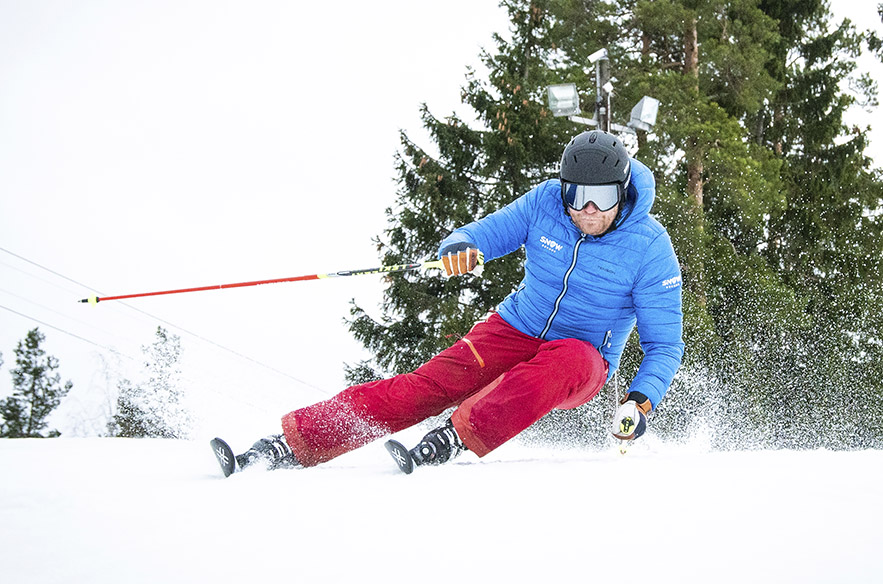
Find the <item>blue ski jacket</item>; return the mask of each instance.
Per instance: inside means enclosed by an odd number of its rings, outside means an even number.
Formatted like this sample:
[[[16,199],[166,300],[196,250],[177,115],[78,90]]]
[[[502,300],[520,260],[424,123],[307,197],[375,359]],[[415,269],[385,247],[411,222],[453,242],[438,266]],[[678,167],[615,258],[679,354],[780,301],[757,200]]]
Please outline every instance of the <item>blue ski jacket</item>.
[[[646,165],[631,159],[631,182],[614,230],[597,237],[583,234],[571,220],[563,204],[558,179],[547,180],[502,209],[456,230],[442,242],[441,248],[452,243],[469,242],[479,248],[488,262],[525,246],[526,258],[522,283],[498,306],[498,312],[505,321],[523,333],[548,340],[575,338],[589,342],[598,349],[610,366],[608,380],[618,367],[621,355],[633,327],[637,325],[644,357],[630,388],[647,396],[655,408],[666,392],[680,364],[684,348],[682,336],[681,278],[678,262],[666,229],[648,214],[655,199],[655,180]]]

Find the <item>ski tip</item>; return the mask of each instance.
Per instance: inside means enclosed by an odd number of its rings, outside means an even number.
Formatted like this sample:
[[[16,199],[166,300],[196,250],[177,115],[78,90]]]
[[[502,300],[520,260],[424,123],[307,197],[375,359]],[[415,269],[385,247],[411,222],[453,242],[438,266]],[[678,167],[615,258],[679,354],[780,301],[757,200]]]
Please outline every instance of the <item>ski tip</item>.
[[[213,452],[220,466],[225,478],[228,477],[235,472],[235,457],[233,452],[229,445],[223,440],[220,438],[215,438],[209,442]]]
[[[414,465],[413,460],[407,448],[400,443],[394,440],[388,440],[385,444],[386,451],[388,451],[398,467],[404,474],[411,474],[414,469]]]

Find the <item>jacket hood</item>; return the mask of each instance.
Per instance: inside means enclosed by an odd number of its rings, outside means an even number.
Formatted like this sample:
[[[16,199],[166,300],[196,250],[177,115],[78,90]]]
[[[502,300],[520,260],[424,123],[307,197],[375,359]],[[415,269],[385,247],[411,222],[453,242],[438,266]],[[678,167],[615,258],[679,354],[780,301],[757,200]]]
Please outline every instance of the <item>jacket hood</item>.
[[[639,220],[648,215],[655,200],[655,180],[652,173],[646,165],[632,158],[631,163],[631,180],[626,195],[626,199],[621,212],[616,222],[617,229]]]

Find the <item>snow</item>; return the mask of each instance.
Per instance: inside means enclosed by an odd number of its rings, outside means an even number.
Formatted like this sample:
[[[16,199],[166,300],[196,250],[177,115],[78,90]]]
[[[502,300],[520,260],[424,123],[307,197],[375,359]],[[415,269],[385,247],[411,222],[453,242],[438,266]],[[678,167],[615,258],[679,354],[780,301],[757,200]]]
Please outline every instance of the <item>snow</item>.
[[[880,581],[874,558],[881,545],[883,452],[779,451],[712,452],[697,446],[671,446],[653,442],[652,438],[621,456],[618,451],[542,449],[513,442],[481,460],[469,453],[442,467],[419,468],[410,476],[399,474],[379,441],[314,469],[267,472],[253,469],[223,480],[205,438],[189,441],[80,438],[0,441],[0,541],[3,581],[20,583],[257,582],[604,582],[817,582]],[[411,429],[397,436],[407,444],[417,439],[423,430]]]

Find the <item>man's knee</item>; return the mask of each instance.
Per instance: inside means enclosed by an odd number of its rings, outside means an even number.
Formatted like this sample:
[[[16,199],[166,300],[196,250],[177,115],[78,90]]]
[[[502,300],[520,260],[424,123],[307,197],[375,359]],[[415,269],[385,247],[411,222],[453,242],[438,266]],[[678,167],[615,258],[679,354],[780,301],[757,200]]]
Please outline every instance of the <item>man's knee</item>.
[[[555,351],[556,358],[567,359],[576,362],[593,360],[598,353],[596,349],[589,343],[578,339],[569,338],[550,341],[544,344],[541,348],[542,351]]]
[[[567,368],[571,373],[588,380],[594,377],[598,368],[603,367],[603,359],[595,347],[585,341],[570,338],[550,341],[542,346],[541,351],[550,351],[549,355],[555,359],[557,365]]]

